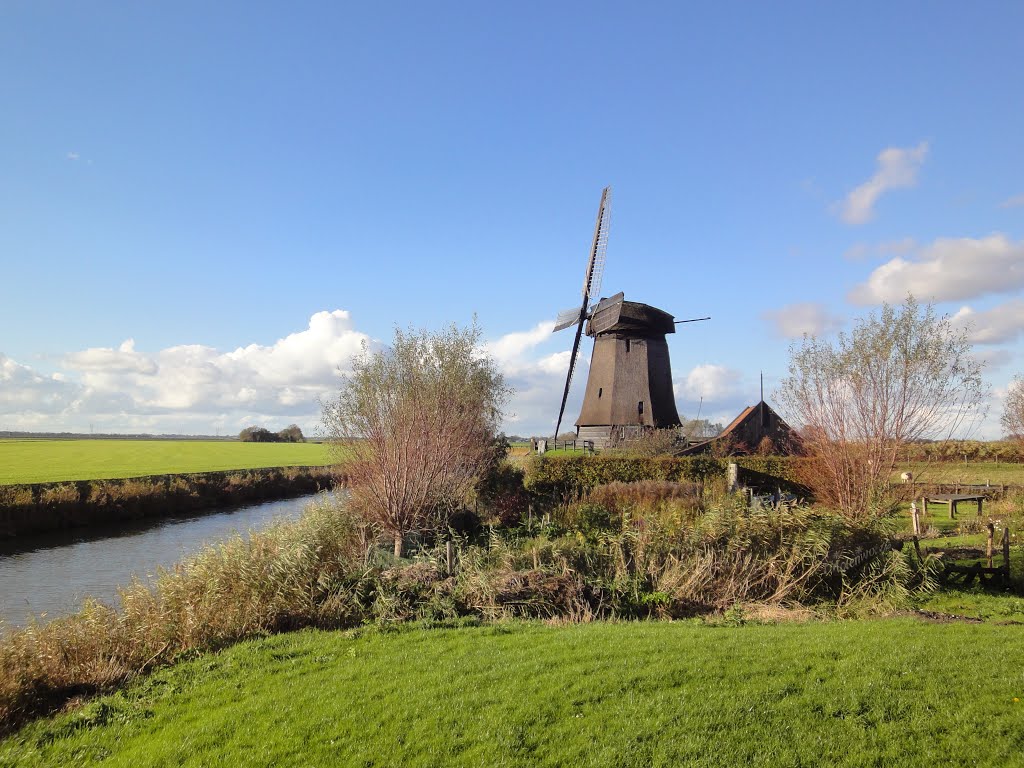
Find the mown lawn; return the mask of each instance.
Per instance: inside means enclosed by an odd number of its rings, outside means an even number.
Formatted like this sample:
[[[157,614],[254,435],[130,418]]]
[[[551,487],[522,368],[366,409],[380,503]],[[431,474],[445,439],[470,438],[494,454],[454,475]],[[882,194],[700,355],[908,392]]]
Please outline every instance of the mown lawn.
[[[284,466],[321,465],[330,463],[329,446],[316,443],[251,443],[215,441],[131,440],[0,440],[0,484],[5,484],[124,478],[161,474],[199,472]]]
[[[1019,764],[1024,748],[1024,630],[1017,626],[924,623],[913,619],[715,627],[690,623],[595,624],[557,627],[527,624],[355,634],[308,631],[253,641],[158,672],[126,692],[99,700],[76,712],[34,724],[0,745],[0,765],[154,765],[565,766],[733,765],[812,766]]]

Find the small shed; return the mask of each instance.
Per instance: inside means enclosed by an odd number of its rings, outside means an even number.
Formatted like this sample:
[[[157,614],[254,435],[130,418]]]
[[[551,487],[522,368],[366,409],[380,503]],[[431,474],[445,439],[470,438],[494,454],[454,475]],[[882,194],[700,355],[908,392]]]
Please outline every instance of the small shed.
[[[762,399],[757,404],[747,407],[717,436],[709,440],[692,445],[685,449],[684,454],[698,454],[710,451],[715,443],[729,442],[733,454],[747,454],[767,451],[776,455],[791,455],[800,452],[801,442],[799,435]]]

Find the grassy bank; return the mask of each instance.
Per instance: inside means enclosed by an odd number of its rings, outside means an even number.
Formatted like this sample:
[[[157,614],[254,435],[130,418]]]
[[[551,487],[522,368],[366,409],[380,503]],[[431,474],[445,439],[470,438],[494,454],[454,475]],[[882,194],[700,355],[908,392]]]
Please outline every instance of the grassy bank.
[[[327,466],[291,466],[199,473],[22,485],[0,485],[0,538],[72,528],[84,528],[140,519],[191,514],[199,511],[309,494],[332,487],[337,479],[337,473]]]
[[[81,480],[130,478],[154,475],[192,473],[275,467],[324,465],[331,461],[328,445],[316,443],[250,443],[215,441],[133,440],[0,440],[0,485]]]
[[[596,765],[861,765],[1017,764],[1023,745],[1019,726],[1024,706],[1024,647],[1019,626],[930,624],[906,620],[712,627],[686,623],[596,624],[556,627],[522,624],[361,634],[309,631],[253,641],[160,672],[123,693],[101,699],[79,711],[33,725],[0,745],[0,765],[215,765]]]

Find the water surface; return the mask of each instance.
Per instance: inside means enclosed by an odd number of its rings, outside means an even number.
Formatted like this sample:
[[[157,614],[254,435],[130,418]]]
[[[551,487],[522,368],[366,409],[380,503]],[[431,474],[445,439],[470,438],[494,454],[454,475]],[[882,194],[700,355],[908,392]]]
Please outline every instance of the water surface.
[[[237,532],[245,534],[278,519],[295,519],[319,494],[269,502],[194,515],[55,532],[0,541],[0,627],[23,626],[31,615],[44,615],[44,620],[75,612],[87,595],[110,605],[117,604],[117,586],[129,584],[133,575],[143,579],[151,578],[159,566],[168,567],[196,552],[204,545],[226,539]]]

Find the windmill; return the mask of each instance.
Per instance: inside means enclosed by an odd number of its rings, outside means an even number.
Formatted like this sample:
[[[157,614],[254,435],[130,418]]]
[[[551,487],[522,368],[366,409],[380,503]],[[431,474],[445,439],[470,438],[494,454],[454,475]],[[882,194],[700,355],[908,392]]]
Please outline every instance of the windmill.
[[[585,273],[581,306],[558,313],[554,333],[576,324],[576,331],[555,432],[556,438],[561,424],[579,352],[581,337],[584,331],[595,339],[583,405],[576,423],[578,437],[602,447],[615,438],[639,433],[645,429],[674,427],[680,423],[675,403],[666,335],[675,332],[675,321],[672,315],[649,305],[625,300],[623,293],[598,300],[591,310],[590,303],[599,296],[606,255],[610,209],[610,187],[602,191],[593,240]]]

